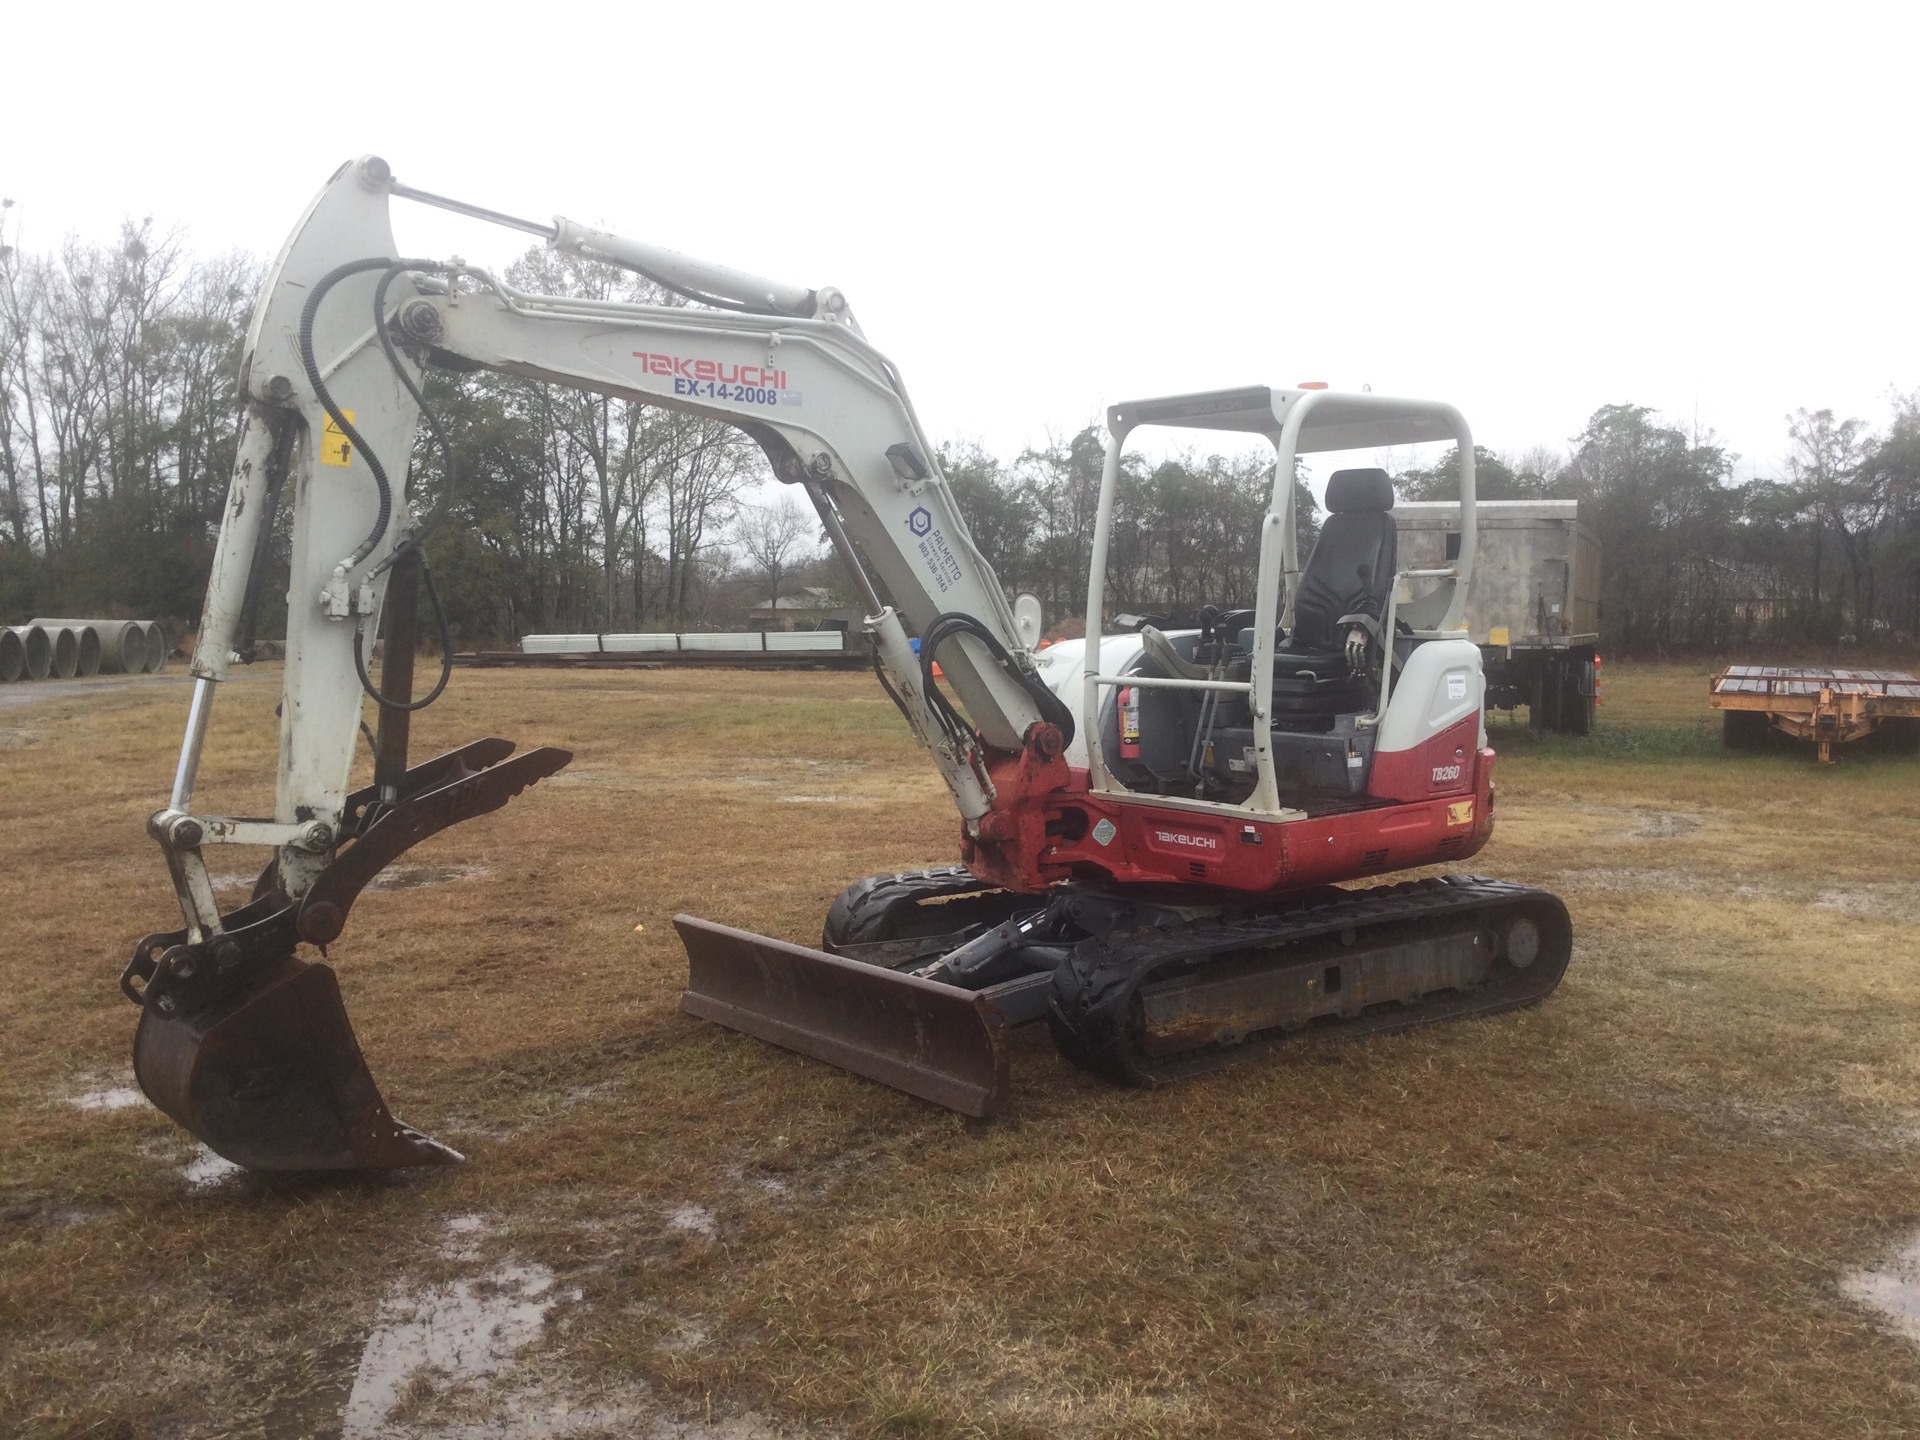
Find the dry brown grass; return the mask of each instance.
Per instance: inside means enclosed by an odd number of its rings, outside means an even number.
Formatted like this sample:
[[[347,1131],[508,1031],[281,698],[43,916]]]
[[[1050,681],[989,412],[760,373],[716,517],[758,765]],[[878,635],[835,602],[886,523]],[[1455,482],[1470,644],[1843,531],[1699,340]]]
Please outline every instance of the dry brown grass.
[[[468,1166],[386,1179],[239,1178],[190,1189],[181,1134],[147,1105],[81,1112],[61,1097],[124,1083],[134,1017],[113,982],[133,938],[174,920],[161,863],[141,828],[171,772],[186,690],[159,682],[0,713],[0,872],[8,876],[12,941],[0,962],[0,1430],[33,1435],[338,1434],[364,1344],[407,1292],[473,1284],[498,1262],[545,1268],[554,1278],[544,1327],[492,1378],[412,1377],[393,1434],[454,1434],[461,1418],[508,1414],[512,1433],[643,1433],[656,1416],[681,1416],[692,1434],[1133,1435],[1895,1436],[1920,1429],[1920,1355],[1838,1288],[1920,1224],[1912,1155],[1920,1133],[1920,764],[1868,755],[1823,772],[1804,757],[1721,754],[1698,669],[1613,665],[1594,743],[1542,742],[1502,725],[1498,833],[1474,868],[1550,886],[1566,897],[1578,930],[1573,968],[1550,1003],[1526,1014],[1343,1046],[1311,1041],[1253,1068],[1153,1094],[1107,1090],[1057,1059],[1040,1031],[1020,1036],[1011,1114],[978,1124],[680,1015],[675,910],[809,940],[834,892],[858,875],[952,858],[955,826],[942,788],[869,678],[855,675],[465,673],[416,727],[420,754],[491,732],[575,749],[571,771],[408,858],[447,882],[368,895],[333,955],[364,1046],[396,1113],[469,1151]],[[244,814],[272,780],[272,674],[223,691],[201,799]],[[524,1408],[572,1402],[572,1429]]]

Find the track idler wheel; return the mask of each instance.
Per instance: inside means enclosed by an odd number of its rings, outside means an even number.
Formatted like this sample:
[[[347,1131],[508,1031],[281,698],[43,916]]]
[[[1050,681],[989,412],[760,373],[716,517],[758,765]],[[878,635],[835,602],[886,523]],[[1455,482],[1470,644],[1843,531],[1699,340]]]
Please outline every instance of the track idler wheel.
[[[144,1006],[134,1043],[135,1076],[151,1101],[223,1158],[248,1168],[264,1170],[329,1170],[453,1164],[464,1158],[456,1151],[396,1121],[386,1108],[358,1046],[331,967],[289,956],[259,967],[244,986],[197,1013],[170,1013],[158,1004]]]

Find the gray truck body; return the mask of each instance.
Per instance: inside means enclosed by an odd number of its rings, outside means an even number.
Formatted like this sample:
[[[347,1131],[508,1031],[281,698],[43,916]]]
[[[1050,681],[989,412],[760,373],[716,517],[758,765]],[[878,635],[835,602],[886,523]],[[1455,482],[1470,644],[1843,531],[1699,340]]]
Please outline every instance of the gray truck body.
[[[1572,734],[1587,734],[1596,697],[1601,548],[1591,529],[1580,520],[1575,500],[1479,501],[1478,548],[1464,618],[1471,640],[1482,649],[1489,707],[1513,709],[1526,704],[1533,728]],[[1461,512],[1458,502],[1400,502],[1394,509],[1401,569],[1418,569],[1445,565],[1457,551]]]

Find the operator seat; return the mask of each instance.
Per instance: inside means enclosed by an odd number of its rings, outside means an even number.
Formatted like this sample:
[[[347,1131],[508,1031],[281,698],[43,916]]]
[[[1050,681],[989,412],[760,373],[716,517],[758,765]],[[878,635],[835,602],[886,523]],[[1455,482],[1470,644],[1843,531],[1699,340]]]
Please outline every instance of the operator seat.
[[[1346,677],[1345,634],[1351,616],[1365,616],[1375,631],[1381,626],[1396,573],[1397,531],[1391,512],[1395,500],[1391,482],[1384,469],[1337,470],[1330,478],[1325,498],[1329,515],[1316,540],[1296,589],[1293,630],[1275,653],[1275,677],[1310,672],[1316,679]]]
[[[1325,730],[1335,714],[1367,711],[1377,695],[1365,676],[1352,676],[1345,646],[1346,632],[1359,616],[1378,638],[1396,575],[1398,533],[1391,514],[1395,493],[1386,471],[1376,468],[1340,470],[1330,477],[1325,498],[1329,515],[1317,538],[1296,588],[1293,630],[1275,650],[1273,674],[1273,724],[1285,728]]]

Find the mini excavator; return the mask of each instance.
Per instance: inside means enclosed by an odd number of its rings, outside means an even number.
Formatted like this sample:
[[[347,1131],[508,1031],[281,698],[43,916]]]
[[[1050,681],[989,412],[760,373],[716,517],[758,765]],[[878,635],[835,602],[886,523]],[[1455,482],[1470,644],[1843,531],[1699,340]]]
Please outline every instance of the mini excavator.
[[[1536,1003],[1559,983],[1572,945],[1565,906],[1542,890],[1472,876],[1351,884],[1473,856],[1490,838],[1494,801],[1479,652],[1459,626],[1475,557],[1473,439],[1459,412],[1444,403],[1308,388],[1246,387],[1113,405],[1088,579],[1086,639],[1039,650],[966,528],[894,365],[868,343],[840,291],[784,285],[569,221],[525,220],[403,185],[377,156],[343,164],[308,208],[268,275],[247,336],[237,457],[194,656],[191,704],[171,796],[146,827],[165,855],[185,924],[137,943],[121,986],[140,1009],[134,1070],[152,1101],[224,1158],[259,1169],[384,1168],[455,1162],[458,1154],[391,1116],[360,1053],[331,967],[298,952],[334,941],[365,885],[414,844],[506,802],[569,763],[567,751],[487,738],[423,762],[408,756],[409,719],[447,684],[414,698],[421,590],[439,608],[421,545],[439,515],[417,511],[405,483],[419,425],[452,453],[422,389],[428,370],[493,370],[730,422],[759,444],[778,479],[805,492],[862,599],[875,674],[939,769],[960,814],[959,866],[860,879],[831,905],[818,950],[680,915],[689,963],[685,1010],[975,1116],[1005,1103],[1012,1027],[1042,1020],[1072,1062],[1120,1084],[1155,1085],[1242,1061],[1311,1026],[1364,1034]],[[1106,566],[1124,447],[1151,426],[1265,436],[1277,458],[1252,604],[1208,606],[1189,630],[1131,622],[1107,634]],[[276,804],[272,818],[221,818],[196,804],[195,777],[216,693],[253,626],[274,519],[290,488],[292,549]],[[652,305],[526,294],[478,266],[397,255],[388,217],[394,198],[455,211],[637,273],[684,303]],[[1292,492],[1296,456],[1452,441],[1462,462],[1458,550],[1442,569],[1398,569],[1389,477],[1374,467],[1335,470],[1327,486],[1328,519],[1301,565]],[[222,912],[204,858],[215,844],[271,850],[247,904]],[[362,733],[372,744],[372,783],[348,789]],[[367,655],[385,627],[378,684]]]

